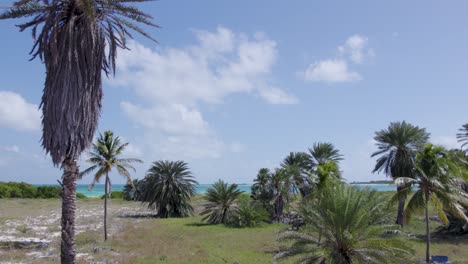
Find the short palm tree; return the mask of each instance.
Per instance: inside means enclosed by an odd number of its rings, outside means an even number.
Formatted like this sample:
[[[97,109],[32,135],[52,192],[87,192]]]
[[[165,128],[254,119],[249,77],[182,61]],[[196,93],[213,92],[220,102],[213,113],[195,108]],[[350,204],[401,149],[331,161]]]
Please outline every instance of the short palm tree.
[[[206,221],[211,224],[221,224],[219,223],[227,224],[233,217],[237,215],[238,205],[238,196],[244,192],[239,190],[237,184],[232,184],[230,185],[221,180],[219,180],[211,186],[206,192],[205,198],[207,201],[201,214],[206,216],[201,221]]]
[[[90,157],[86,162],[93,164],[92,166],[80,173],[80,178],[95,171],[93,180],[89,187],[90,191],[94,186],[94,185],[100,181],[102,177],[105,177],[104,213],[104,239],[107,240],[107,202],[111,188],[111,183],[109,175],[112,169],[116,169],[118,173],[126,178],[128,184],[133,184],[132,179],[128,170],[129,169],[136,170],[130,163],[142,163],[142,160],[131,158],[122,158],[120,157],[122,153],[128,145],[130,143],[124,143],[122,144],[119,137],[114,137],[113,131],[105,131],[103,135],[102,133],[93,145],[91,150],[89,153]]]
[[[342,184],[336,184],[322,192],[320,202],[309,201],[301,207],[300,213],[304,218],[306,226],[298,232],[292,231],[286,231],[281,234],[279,240],[288,244],[281,248],[274,258],[275,262],[294,257],[295,263],[333,263],[340,264],[363,263],[369,264],[392,263],[412,263],[411,255],[415,252],[402,241],[394,237],[381,237],[384,226],[388,219],[388,213],[382,196],[373,191],[361,191],[354,187],[347,187]],[[324,238],[319,242],[317,234],[320,230]]]
[[[133,179],[132,183],[131,184],[127,183],[128,184],[124,185],[123,192],[123,199],[129,201],[140,201],[141,193],[141,187],[143,186],[140,186],[141,181],[137,179]]]
[[[307,173],[310,172],[311,168],[309,160],[309,154],[302,152],[292,152],[282,161],[281,166],[291,177],[294,183],[294,189],[299,192],[302,198],[306,197],[310,191],[310,186],[311,180]]]
[[[457,138],[459,142],[462,142],[462,150],[467,144],[468,146],[468,123],[461,126],[463,127],[459,129],[459,133],[457,134]]]
[[[293,182],[290,176],[286,170],[282,168],[277,168],[271,175],[271,188],[273,191],[273,220],[280,221],[282,217],[284,212],[284,208],[289,205],[289,197],[291,192],[293,188]]]
[[[274,193],[271,183],[272,178],[270,170],[267,168],[261,168],[258,173],[256,179],[254,179],[254,183],[251,188],[251,198],[256,201],[260,203],[267,211],[273,214],[273,209],[271,203],[272,199],[273,201]]]
[[[374,152],[370,157],[374,157],[378,156],[373,172],[383,172],[394,180],[400,177],[413,177],[415,157],[417,151],[421,149],[424,144],[428,141],[429,135],[424,128],[420,128],[404,121],[403,122],[391,122],[387,129],[381,130],[375,133],[374,139],[377,143],[378,151]],[[403,226],[404,222],[404,207],[406,199],[406,195],[402,195],[398,205],[396,224]],[[397,186],[398,190],[405,189],[401,186]]]
[[[443,148],[439,146],[435,146],[428,144],[416,155],[415,174],[416,178],[401,177],[396,180],[397,184],[405,188],[409,188],[415,185],[417,189],[410,199],[405,209],[405,221],[408,221],[414,213],[423,209],[425,211],[426,233],[426,262],[430,263],[430,241],[429,218],[429,203],[433,203],[434,207],[437,211],[442,222],[447,225],[448,221],[445,210],[468,223],[468,216],[465,215],[463,205],[468,205],[468,196],[461,188],[461,184],[464,180],[459,177],[460,173],[464,173],[460,169]],[[402,192],[395,194],[393,199],[397,200]]]
[[[338,164],[340,162],[339,161],[343,160],[343,156],[338,149],[336,149],[332,143],[324,142],[319,142],[313,144],[312,148],[309,148],[309,150],[311,165],[315,167],[315,166],[324,164],[328,161],[332,161]]]
[[[156,161],[151,166],[141,184],[141,201],[150,207],[156,209],[159,217],[163,218],[174,217],[186,217],[192,215],[193,211],[193,207],[191,205],[191,199],[196,193],[195,186],[198,184],[189,169],[188,164],[183,161]]]
[[[132,30],[150,38],[137,24],[157,26],[151,22],[152,17],[138,9],[126,4],[134,2],[146,2],[150,0],[19,0],[10,8],[0,14],[0,19],[32,18],[30,20],[18,26],[21,32],[31,27],[34,41],[31,53],[34,58],[38,57],[44,62],[46,69],[46,79],[41,104],[42,114],[42,145],[46,152],[50,154],[54,165],[63,167],[62,221],[61,263],[74,263],[76,254],[74,238],[75,232],[76,180],[78,173],[77,160],[82,152],[91,144],[97,125],[102,103],[102,71],[108,73],[115,72],[117,48],[126,48],[126,38],[131,36],[128,30]]]

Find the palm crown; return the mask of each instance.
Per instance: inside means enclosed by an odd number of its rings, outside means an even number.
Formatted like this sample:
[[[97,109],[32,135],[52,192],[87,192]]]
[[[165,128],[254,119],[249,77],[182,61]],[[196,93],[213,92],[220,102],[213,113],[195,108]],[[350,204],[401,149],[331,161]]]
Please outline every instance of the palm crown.
[[[18,25],[21,31],[31,28],[34,42],[31,54],[33,59],[38,57],[45,63],[47,75],[41,105],[43,113],[42,123],[43,127],[42,146],[50,154],[55,165],[60,164],[66,158],[74,161],[91,144],[101,109],[102,89],[101,72],[109,73],[115,71],[117,48],[127,48],[126,41],[127,37],[133,38],[129,30],[135,31],[148,38],[153,39],[136,24],[157,26],[151,22],[152,16],[126,4],[137,2],[147,2],[153,0],[22,0],[15,3],[13,7],[0,14],[0,19],[31,18],[28,22]]]
[[[92,166],[80,173],[80,175],[83,176],[97,170],[93,180],[89,187],[90,190],[94,187],[95,183],[99,182],[101,178],[110,172],[114,167],[119,174],[125,177],[128,183],[133,186],[132,179],[128,169],[135,171],[135,169],[131,163],[142,163],[141,160],[133,158],[120,158],[120,156],[129,143],[121,143],[120,137],[114,137],[113,131],[105,131],[104,134],[101,134],[89,153],[90,157],[86,162],[93,164]]]
[[[199,184],[194,179],[194,178],[188,167],[188,164],[182,161],[155,161],[148,171],[142,183],[141,200],[151,208],[155,208],[158,212],[158,216],[163,218],[172,217],[182,217],[191,216],[193,209],[190,203],[192,197],[196,192],[195,185]]]
[[[373,157],[380,156],[377,161],[373,172],[379,172],[383,171],[386,175],[393,178],[402,177],[410,177],[413,171],[415,154],[427,141],[429,139],[429,135],[424,128],[420,128],[404,121],[391,123],[388,128],[375,133],[374,139],[377,143],[378,150],[371,155]]]

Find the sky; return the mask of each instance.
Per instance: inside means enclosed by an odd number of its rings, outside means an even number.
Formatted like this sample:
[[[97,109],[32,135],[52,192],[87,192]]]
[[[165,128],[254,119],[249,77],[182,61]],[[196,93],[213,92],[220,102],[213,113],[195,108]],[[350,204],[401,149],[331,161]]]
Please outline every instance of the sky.
[[[451,148],[460,147],[455,136],[462,124],[467,123],[466,112],[468,93],[468,22],[466,1],[305,1],[246,1],[200,1],[161,0],[138,6],[154,16],[159,29],[145,28],[159,43],[155,43],[135,34],[135,41],[129,42],[130,51],[118,51],[116,78],[105,79],[103,106],[98,132],[111,130],[130,144],[124,156],[140,158],[145,162],[138,166],[133,178],[142,178],[153,161],[160,160],[185,160],[199,183],[212,183],[219,179],[234,183],[252,183],[259,168],[276,168],[285,156],[291,151],[305,151],[316,142],[332,142],[345,157],[340,166],[347,181],[385,180],[385,175],[371,173],[376,160],[369,157],[376,149],[373,133],[387,127],[390,122],[406,120],[431,132],[431,142]],[[19,21],[0,21],[2,41],[0,52],[0,181],[24,181],[36,184],[55,183],[62,175],[41,148],[40,103],[45,75],[44,65],[38,60],[30,61],[29,52],[33,42],[30,32],[19,32],[15,25]],[[125,183],[124,179],[114,172],[113,183]],[[80,168],[87,168],[85,153],[80,160]],[[91,177],[85,177],[79,184],[91,183]]]

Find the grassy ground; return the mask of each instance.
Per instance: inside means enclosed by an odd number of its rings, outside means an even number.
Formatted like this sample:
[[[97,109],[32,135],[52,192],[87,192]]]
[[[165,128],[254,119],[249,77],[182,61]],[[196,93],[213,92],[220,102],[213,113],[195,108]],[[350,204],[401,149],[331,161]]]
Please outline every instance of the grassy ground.
[[[127,212],[132,212],[138,215],[146,211],[137,203],[112,200],[109,209],[109,218],[110,239],[103,243],[102,224],[102,200],[87,200],[78,202],[77,234],[76,239],[79,259],[79,263],[271,263],[273,251],[278,250],[277,233],[286,226],[277,224],[245,229],[231,228],[220,225],[203,225],[199,216],[180,219],[165,219],[120,217]],[[60,204],[58,200],[0,200],[0,235],[5,234],[22,237],[43,237],[52,239],[52,245],[46,250],[13,249],[0,249],[0,262],[17,263],[57,263],[59,259],[59,220]],[[448,255],[454,263],[468,263],[468,237],[451,237],[435,236],[431,247],[433,255]],[[416,216],[409,226],[402,231],[413,234],[407,242],[416,249],[418,258],[423,259],[425,250],[424,233],[424,222]],[[431,230],[436,230],[440,225],[436,222],[431,222]],[[195,199],[195,208],[199,208],[202,199]]]

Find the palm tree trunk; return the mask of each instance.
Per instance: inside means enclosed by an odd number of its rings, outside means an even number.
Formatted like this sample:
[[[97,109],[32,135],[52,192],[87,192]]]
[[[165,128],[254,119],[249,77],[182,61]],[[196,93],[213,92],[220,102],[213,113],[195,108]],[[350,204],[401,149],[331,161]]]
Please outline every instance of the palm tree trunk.
[[[425,208],[425,212],[426,230],[426,262],[429,263],[430,263],[430,237],[429,218],[428,206],[429,202],[429,194],[426,194]]]
[[[76,181],[78,173],[78,168],[76,160],[67,159],[62,163],[63,173],[63,180],[62,203],[61,233],[61,264],[74,264],[76,261],[76,254],[74,236],[75,238],[75,222],[76,200]]]
[[[106,172],[105,190],[104,203],[104,239],[106,242],[107,238],[107,209],[108,191],[108,187],[109,181],[108,172]]]
[[[402,195],[399,200],[398,204],[398,208],[397,215],[396,224],[400,225],[402,228],[404,224],[404,209],[406,201],[406,195]],[[397,189],[398,193],[399,192],[405,188],[404,186],[398,186]]]

